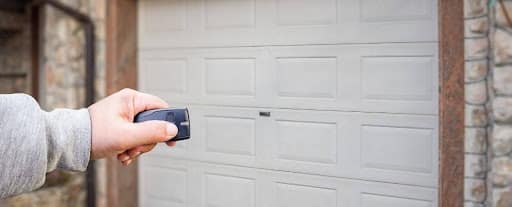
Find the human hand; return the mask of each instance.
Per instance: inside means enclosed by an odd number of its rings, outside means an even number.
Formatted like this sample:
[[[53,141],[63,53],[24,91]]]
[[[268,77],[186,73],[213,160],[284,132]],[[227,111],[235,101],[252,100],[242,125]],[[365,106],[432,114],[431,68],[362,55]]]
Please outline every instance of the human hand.
[[[167,103],[157,97],[130,89],[124,89],[107,97],[92,105],[88,108],[91,119],[92,130],[91,159],[98,159],[107,157],[117,155],[117,159],[125,165],[129,165],[134,159],[143,153],[151,151],[155,147],[158,142],[165,142],[169,146],[173,146],[177,143],[173,141],[167,141],[171,138],[176,136],[178,129],[173,123],[162,121],[149,121],[138,123],[133,123],[134,118],[137,113],[147,110],[169,107]]]

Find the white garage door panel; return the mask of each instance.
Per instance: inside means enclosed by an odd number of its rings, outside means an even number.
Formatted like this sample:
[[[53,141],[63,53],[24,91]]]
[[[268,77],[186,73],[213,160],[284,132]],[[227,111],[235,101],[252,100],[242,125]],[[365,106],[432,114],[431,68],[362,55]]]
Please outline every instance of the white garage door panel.
[[[139,170],[140,206],[223,207],[437,207],[438,165],[438,73],[437,0],[139,0],[138,89],[163,98],[174,106],[185,106],[190,108],[192,138],[178,143],[174,148],[158,145],[155,150],[142,158]]]
[[[140,66],[144,73],[140,73],[140,85],[143,90],[152,92],[174,102],[223,105],[228,106],[252,106],[286,108],[321,109],[351,111],[383,112],[427,114],[437,114],[438,87],[437,56],[436,44],[425,43],[421,44],[341,45],[226,48],[192,49],[141,51],[140,56]]]
[[[437,41],[437,26],[436,1],[426,0],[276,0],[259,1],[251,0],[145,0],[140,2],[139,35],[140,46],[144,49],[149,48],[220,46],[264,45],[305,44],[391,42]]]
[[[436,189],[381,183],[300,174],[230,166],[226,166],[196,162],[154,157],[142,157],[146,167],[140,169],[141,187],[148,190],[141,191],[141,202],[143,206],[163,206],[214,207],[218,206],[227,207],[253,207],[257,206],[278,207],[308,207],[312,206],[331,207],[342,207],[346,206],[355,207],[434,207],[437,199]],[[183,175],[173,177],[165,176],[155,176],[155,171],[176,171],[187,172]],[[181,191],[154,188],[149,184],[158,182],[162,186],[178,189]],[[166,198],[161,198],[153,195],[162,194],[161,190],[165,190]]]
[[[193,134],[186,147],[170,150],[165,147],[157,147],[156,152],[149,156],[177,157],[202,161],[260,168],[300,172],[333,176],[412,184],[432,187],[437,186],[437,161],[438,157],[437,130],[437,118],[432,116],[403,115],[370,114],[355,112],[331,112],[238,108],[196,106],[190,105]],[[259,111],[270,112],[271,117],[259,117]]]

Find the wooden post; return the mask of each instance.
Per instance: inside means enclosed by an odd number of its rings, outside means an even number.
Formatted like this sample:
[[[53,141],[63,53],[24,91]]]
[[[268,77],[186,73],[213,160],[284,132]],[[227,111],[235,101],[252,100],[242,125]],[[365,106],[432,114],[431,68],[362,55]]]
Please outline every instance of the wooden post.
[[[463,0],[438,0],[439,8],[439,76],[440,97],[439,104],[439,151],[440,155],[439,166],[439,207],[462,207],[464,204],[464,100],[464,29]]]
[[[106,27],[107,41],[106,51],[107,55],[106,64],[106,84],[107,94],[111,94],[124,88],[137,88],[137,4],[136,0],[109,0],[107,3],[107,23]],[[132,163],[128,168],[123,166],[114,158],[107,160],[107,206],[112,207],[136,207],[138,203],[137,176],[137,162]]]

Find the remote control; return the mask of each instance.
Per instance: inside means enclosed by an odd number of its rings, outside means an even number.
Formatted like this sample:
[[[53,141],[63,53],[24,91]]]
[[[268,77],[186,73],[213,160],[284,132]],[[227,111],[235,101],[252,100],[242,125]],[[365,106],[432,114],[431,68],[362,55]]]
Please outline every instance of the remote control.
[[[164,109],[159,109],[149,110],[138,113],[135,117],[134,122],[142,122],[152,120],[158,120],[167,121],[173,123],[177,126],[178,130],[177,135],[168,141],[176,141],[185,140],[190,138],[190,126],[189,113],[187,108],[166,108]]]

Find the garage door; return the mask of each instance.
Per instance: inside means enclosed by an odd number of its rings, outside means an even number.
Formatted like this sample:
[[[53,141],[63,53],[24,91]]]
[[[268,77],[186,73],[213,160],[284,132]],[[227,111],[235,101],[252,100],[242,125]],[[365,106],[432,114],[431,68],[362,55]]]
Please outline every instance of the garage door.
[[[189,106],[191,113],[192,138],[171,149],[161,146],[141,159],[139,171],[140,206],[237,207],[346,207],[418,207],[437,206],[438,156],[438,124],[437,1],[428,0],[140,0],[139,5],[139,88],[143,91],[156,94],[175,106]]]

